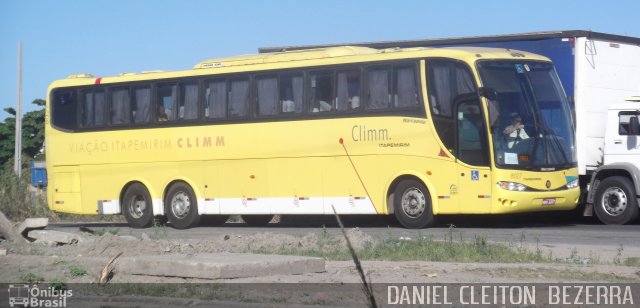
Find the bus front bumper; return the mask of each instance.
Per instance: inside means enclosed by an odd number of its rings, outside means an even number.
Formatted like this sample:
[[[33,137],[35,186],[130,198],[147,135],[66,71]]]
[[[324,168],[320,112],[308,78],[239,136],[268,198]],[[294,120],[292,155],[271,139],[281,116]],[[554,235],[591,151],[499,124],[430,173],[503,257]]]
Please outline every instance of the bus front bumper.
[[[578,187],[569,189],[554,191],[539,191],[527,192],[502,190],[493,195],[492,210],[492,214],[498,214],[516,213],[529,212],[552,211],[568,211],[576,208],[580,195],[580,191]]]

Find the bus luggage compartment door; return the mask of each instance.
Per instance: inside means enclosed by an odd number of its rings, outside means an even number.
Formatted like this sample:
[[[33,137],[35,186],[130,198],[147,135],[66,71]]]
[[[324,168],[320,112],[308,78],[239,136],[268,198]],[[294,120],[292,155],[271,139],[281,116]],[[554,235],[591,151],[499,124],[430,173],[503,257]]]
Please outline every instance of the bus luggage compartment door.
[[[81,189],[79,167],[59,167],[54,168],[53,201],[51,208],[55,211],[83,214],[81,203],[80,190]]]

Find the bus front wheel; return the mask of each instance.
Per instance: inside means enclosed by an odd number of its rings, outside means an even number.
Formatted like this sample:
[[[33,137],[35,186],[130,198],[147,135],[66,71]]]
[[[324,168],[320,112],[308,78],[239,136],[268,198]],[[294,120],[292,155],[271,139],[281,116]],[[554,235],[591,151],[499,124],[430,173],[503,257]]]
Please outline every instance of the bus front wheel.
[[[145,186],[139,183],[134,183],[128,186],[124,194],[122,207],[122,211],[129,226],[133,228],[147,228],[151,226],[153,219],[152,201],[149,193]]]
[[[198,211],[197,200],[195,194],[189,185],[182,182],[177,182],[171,186],[167,193],[164,201],[167,217],[172,226],[177,229],[187,229],[198,225],[200,218]]]
[[[432,210],[431,199],[428,191],[423,184],[415,180],[404,180],[397,185],[394,191],[393,203],[395,215],[400,224],[406,228],[413,229],[425,228],[434,224],[435,220]]]

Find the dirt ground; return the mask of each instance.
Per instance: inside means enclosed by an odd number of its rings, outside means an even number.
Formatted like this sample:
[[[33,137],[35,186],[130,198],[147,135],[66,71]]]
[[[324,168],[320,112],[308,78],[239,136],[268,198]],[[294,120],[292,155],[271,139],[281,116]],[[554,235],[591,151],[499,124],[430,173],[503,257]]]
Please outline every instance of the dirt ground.
[[[62,283],[79,295],[70,300],[68,307],[152,307],[175,306],[206,307],[253,307],[366,306],[366,298],[363,294],[358,273],[352,261],[326,261],[325,272],[294,275],[276,275],[246,278],[210,280],[174,277],[163,277],[129,274],[116,268],[115,274],[106,287],[99,287],[97,283],[100,271],[111,257],[121,252],[124,256],[161,255],[182,256],[199,253],[336,249],[347,247],[342,237],[328,235],[321,231],[295,235],[273,233],[239,234],[230,233],[201,239],[168,239],[161,229],[153,228],[137,236],[106,233],[99,236],[76,231],[80,238],[77,244],[55,245],[51,243],[11,243],[0,240],[0,250],[6,249],[8,254],[0,257],[0,284],[45,282],[51,284]],[[640,266],[615,265],[610,262],[584,263],[490,263],[434,262],[415,260],[411,261],[362,261],[362,266],[370,282],[374,284],[374,296],[380,301],[386,301],[386,284],[507,283],[545,283],[578,282],[640,283]],[[358,250],[379,240],[356,228],[348,229],[349,239]],[[542,245],[545,254],[547,249],[568,252],[569,247],[546,247]],[[86,272],[73,274],[72,267]],[[6,302],[3,297],[0,291],[0,302]],[[590,251],[579,251],[583,256]]]
[[[341,237],[326,237],[320,231],[298,236],[268,233],[248,235],[229,234],[221,237],[183,240],[153,239],[162,235],[151,233],[142,239],[127,235],[121,236],[109,233],[99,236],[77,232],[82,236],[78,243],[70,245],[55,245],[44,243],[25,243],[11,244],[6,241],[0,242],[0,247],[8,250],[8,256],[0,256],[0,283],[22,282],[28,273],[46,281],[63,281],[69,283],[89,283],[97,281],[98,274],[109,258],[120,252],[125,256],[148,255],[186,255],[200,253],[262,251],[305,249],[328,249],[346,247]],[[578,281],[601,282],[640,282],[640,266],[615,265],[605,262],[597,264],[539,263],[474,263],[417,261],[362,261],[363,267],[372,282],[388,283],[395,282],[403,283],[508,282],[555,282]],[[214,282],[245,283],[251,282],[262,283],[309,283],[358,282],[359,278],[352,261],[326,261],[326,272],[297,275],[278,275],[261,277],[219,280]],[[170,277],[153,277],[116,272],[112,282],[134,282],[138,283],[157,282],[213,282],[209,280]],[[348,229],[348,235],[356,250],[377,240],[358,229]],[[86,275],[72,275],[69,269],[72,265],[86,269]]]

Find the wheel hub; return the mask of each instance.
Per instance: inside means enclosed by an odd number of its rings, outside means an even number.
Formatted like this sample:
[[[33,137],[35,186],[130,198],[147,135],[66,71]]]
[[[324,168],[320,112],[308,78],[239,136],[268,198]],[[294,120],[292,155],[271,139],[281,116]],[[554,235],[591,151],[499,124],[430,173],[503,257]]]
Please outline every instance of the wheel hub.
[[[146,202],[143,196],[141,195],[135,195],[131,200],[128,207],[129,213],[133,218],[138,219],[142,217],[143,216],[146,209]]]
[[[177,218],[181,219],[187,216],[190,210],[190,199],[188,195],[184,192],[178,192],[172,197],[171,202],[171,208],[173,215]]]
[[[426,200],[424,195],[419,189],[415,188],[409,188],[403,193],[401,201],[402,209],[405,214],[413,218],[419,217],[425,211],[426,207]]]
[[[614,216],[618,216],[624,212],[627,206],[627,197],[625,193],[621,188],[617,187],[609,187],[604,193],[602,199],[602,205],[604,209],[609,215]]]

